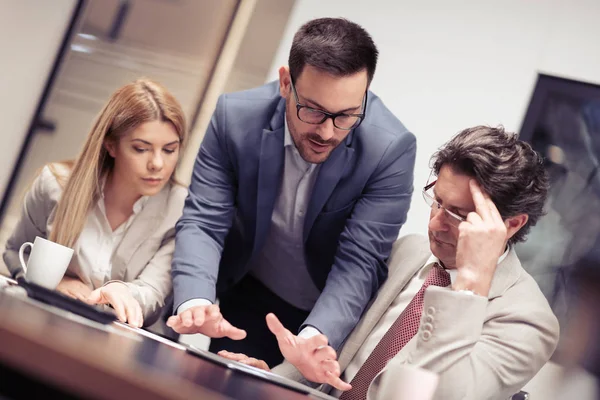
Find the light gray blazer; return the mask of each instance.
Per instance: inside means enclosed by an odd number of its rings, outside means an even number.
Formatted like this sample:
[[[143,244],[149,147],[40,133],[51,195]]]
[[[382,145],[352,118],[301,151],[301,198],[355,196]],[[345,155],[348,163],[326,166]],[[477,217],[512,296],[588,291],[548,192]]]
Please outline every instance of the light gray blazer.
[[[557,345],[559,333],[558,322],[536,282],[522,267],[513,249],[499,265],[494,277],[488,298],[477,296],[469,296],[439,287],[429,287],[424,298],[424,311],[419,331],[372,382],[367,396],[368,400],[378,399],[382,374],[394,374],[393,366],[408,364],[428,370],[439,374],[439,383],[434,399],[462,400],[506,399],[521,389],[551,357]],[[417,235],[410,235],[399,239],[394,244],[389,263],[389,276],[376,297],[340,351],[339,362],[343,372],[392,302],[430,257],[428,238]],[[297,370],[285,361],[273,369],[273,372],[307,383]],[[426,314],[434,317],[430,328],[424,329]],[[331,387],[324,385],[319,388],[325,392],[331,392]]]
[[[111,259],[112,265],[111,280],[125,281],[142,308],[145,325],[150,325],[158,318],[167,296],[171,293],[172,287],[170,272],[172,256],[174,250],[175,232],[174,227],[182,212],[184,202],[187,195],[187,188],[169,183],[157,194],[149,198],[144,207],[132,222]],[[19,221],[13,233],[7,242],[3,258],[12,275],[21,268],[17,254],[23,242],[33,242],[36,236],[47,238],[51,232],[57,203],[61,196],[63,189],[48,167],[44,167],[25,197],[22,213]],[[79,247],[76,243],[72,260],[66,275],[77,277],[90,286],[90,271],[83,270],[77,260],[79,256]]]

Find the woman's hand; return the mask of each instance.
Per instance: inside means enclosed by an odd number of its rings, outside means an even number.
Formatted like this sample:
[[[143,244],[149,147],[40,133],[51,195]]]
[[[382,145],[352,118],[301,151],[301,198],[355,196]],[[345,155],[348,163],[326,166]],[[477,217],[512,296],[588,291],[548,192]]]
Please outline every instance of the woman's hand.
[[[79,279],[66,276],[65,275],[57,287],[56,290],[70,297],[86,302],[88,298],[92,292],[91,288],[89,287]]]
[[[128,288],[124,283],[118,282],[114,282],[108,284],[93,291],[86,300],[91,304],[110,304],[114,309],[119,320],[125,322],[134,327],[141,327],[143,323],[143,319],[141,307],[137,300],[133,297]]]

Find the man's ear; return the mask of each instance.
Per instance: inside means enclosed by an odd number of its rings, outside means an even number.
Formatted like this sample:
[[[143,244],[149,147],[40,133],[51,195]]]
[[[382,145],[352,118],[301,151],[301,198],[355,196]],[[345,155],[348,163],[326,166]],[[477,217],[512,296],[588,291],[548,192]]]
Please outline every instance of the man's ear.
[[[112,158],[115,158],[116,156],[116,142],[113,140],[105,140],[103,143],[103,145],[105,149]]]
[[[291,76],[289,72],[289,67],[285,66],[281,66],[279,70],[279,80],[280,94],[282,97],[287,98],[290,92],[291,88]]]
[[[509,240],[527,223],[528,219],[528,214],[520,214],[515,216],[507,218],[504,222],[507,229],[507,240]]]

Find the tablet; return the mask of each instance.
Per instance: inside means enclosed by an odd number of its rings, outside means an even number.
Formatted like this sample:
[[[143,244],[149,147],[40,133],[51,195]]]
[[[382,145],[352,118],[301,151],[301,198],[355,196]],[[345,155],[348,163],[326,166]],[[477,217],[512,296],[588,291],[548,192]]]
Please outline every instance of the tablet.
[[[185,350],[186,346],[167,338],[145,329],[137,328],[131,326],[125,323],[119,321],[115,321],[114,324],[120,327],[129,331],[134,332],[139,335],[146,337],[158,342],[162,343],[180,350]]]
[[[235,361],[223,357],[205,350],[199,349],[189,344],[186,349],[190,353],[210,361],[224,366],[228,368],[272,383],[303,394],[308,395],[314,398],[326,400],[336,400],[335,398],[317,390],[300,383],[273,373]]]
[[[18,285],[26,290],[28,297],[50,305],[76,314],[102,324],[107,324],[116,320],[115,314],[64,295],[58,291],[52,290],[28,281],[23,278],[18,278]]]

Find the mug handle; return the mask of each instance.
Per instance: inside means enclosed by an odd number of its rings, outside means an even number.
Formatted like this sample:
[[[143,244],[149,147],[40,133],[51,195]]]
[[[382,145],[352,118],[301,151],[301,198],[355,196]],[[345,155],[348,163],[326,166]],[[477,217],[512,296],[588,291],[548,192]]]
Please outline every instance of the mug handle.
[[[19,258],[21,266],[25,274],[27,273],[27,267],[24,258],[24,252],[27,246],[29,246],[33,247],[33,243],[29,242],[24,242],[26,243],[23,243],[19,250]]]

